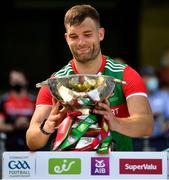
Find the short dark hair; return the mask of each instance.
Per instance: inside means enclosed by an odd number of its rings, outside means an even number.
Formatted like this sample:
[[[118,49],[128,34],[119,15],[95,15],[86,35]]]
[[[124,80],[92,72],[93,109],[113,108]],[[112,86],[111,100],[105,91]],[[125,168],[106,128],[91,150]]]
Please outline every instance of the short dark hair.
[[[94,20],[98,26],[99,28],[100,26],[100,16],[98,12],[95,8],[90,5],[84,4],[80,5],[76,5],[69,9],[66,13],[64,19],[64,24],[66,29],[66,25],[70,25],[71,26],[76,24],[80,24],[81,23],[88,17]]]

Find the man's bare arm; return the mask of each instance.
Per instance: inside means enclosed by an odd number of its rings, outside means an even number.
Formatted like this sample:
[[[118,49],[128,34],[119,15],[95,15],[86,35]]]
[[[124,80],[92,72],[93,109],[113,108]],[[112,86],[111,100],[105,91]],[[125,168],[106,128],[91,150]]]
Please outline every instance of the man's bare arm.
[[[47,142],[50,136],[51,135],[46,135],[41,132],[39,128],[44,119],[47,119],[49,115],[51,110],[51,106],[40,106],[36,108],[32,118],[28,129],[26,134],[26,138],[27,144],[30,150],[36,150],[42,148]]]
[[[47,105],[37,107],[31,120],[29,128],[28,128],[26,136],[27,142],[28,147],[32,150],[36,150],[41,148],[46,145],[50,136],[50,134],[54,133],[54,132],[66,116],[67,111],[64,107],[60,109],[60,103],[58,102],[53,102],[53,106],[52,107]],[[44,134],[40,129],[40,126],[45,119],[46,119],[43,129],[45,132],[49,133],[49,135]]]

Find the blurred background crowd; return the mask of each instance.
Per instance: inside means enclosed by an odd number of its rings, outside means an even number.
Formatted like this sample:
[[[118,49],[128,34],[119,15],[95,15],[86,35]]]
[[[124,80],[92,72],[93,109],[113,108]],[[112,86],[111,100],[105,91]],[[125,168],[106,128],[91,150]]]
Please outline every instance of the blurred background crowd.
[[[30,119],[35,107],[35,98],[37,91],[35,84],[49,77],[51,73],[56,71],[71,59],[71,55],[64,39],[64,28],[63,21],[64,15],[67,9],[74,5],[83,3],[90,4],[97,8],[101,15],[101,22],[106,31],[105,39],[102,43],[102,52],[119,61],[123,61],[137,70],[143,77],[147,88],[149,101],[153,111],[155,124],[152,136],[134,139],[134,147],[135,151],[161,151],[168,148],[169,144],[169,55],[169,0],[163,0],[102,0],[84,1],[64,0],[8,0],[1,2],[0,11],[1,29],[0,38],[1,49],[0,58],[1,58],[0,75],[0,151],[23,151],[28,150],[25,141],[25,132],[28,127]]]

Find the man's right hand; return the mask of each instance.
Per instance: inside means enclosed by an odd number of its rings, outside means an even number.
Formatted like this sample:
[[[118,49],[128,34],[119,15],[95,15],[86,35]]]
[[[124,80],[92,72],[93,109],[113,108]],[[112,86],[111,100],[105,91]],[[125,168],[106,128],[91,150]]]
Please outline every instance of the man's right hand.
[[[60,110],[61,105],[59,101],[56,101],[54,98],[53,101],[53,106],[48,118],[47,119],[45,123],[43,128],[44,130],[45,131],[52,134],[61,123],[66,116],[67,114],[67,110],[66,108],[62,106],[62,107]]]

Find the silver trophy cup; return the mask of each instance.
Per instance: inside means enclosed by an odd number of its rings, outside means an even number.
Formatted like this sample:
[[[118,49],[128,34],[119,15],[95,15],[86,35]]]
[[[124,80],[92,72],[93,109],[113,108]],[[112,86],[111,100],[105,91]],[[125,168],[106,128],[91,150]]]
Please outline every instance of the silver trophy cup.
[[[36,84],[36,87],[41,87],[47,85],[49,88],[53,96],[58,100],[65,106],[72,110],[79,109],[77,110],[89,109],[93,107],[99,102],[101,102],[106,99],[112,94],[116,83],[125,84],[127,84],[125,82],[118,79],[113,78],[109,76],[99,75],[83,74],[79,74],[77,75],[60,76],[47,79],[47,80],[40,83]]]
[[[92,109],[96,107],[98,103],[103,101],[109,98],[113,93],[115,86],[116,82],[117,83],[122,85],[127,83],[118,79],[113,78],[109,76],[100,75],[82,74],[78,74],[76,75],[72,75],[53,77],[46,80],[40,83],[36,84],[36,87],[48,86],[52,94],[57,100],[61,102],[62,105],[68,108],[71,112],[80,111],[82,115],[78,116],[78,118],[81,122],[87,116],[91,114],[92,113]],[[91,125],[88,131],[100,132],[100,128],[98,123]],[[88,143],[93,139],[89,138],[83,138],[83,142],[78,141],[80,142],[77,145],[78,148]],[[72,123],[72,128],[74,128],[79,125],[75,122],[73,125]]]

